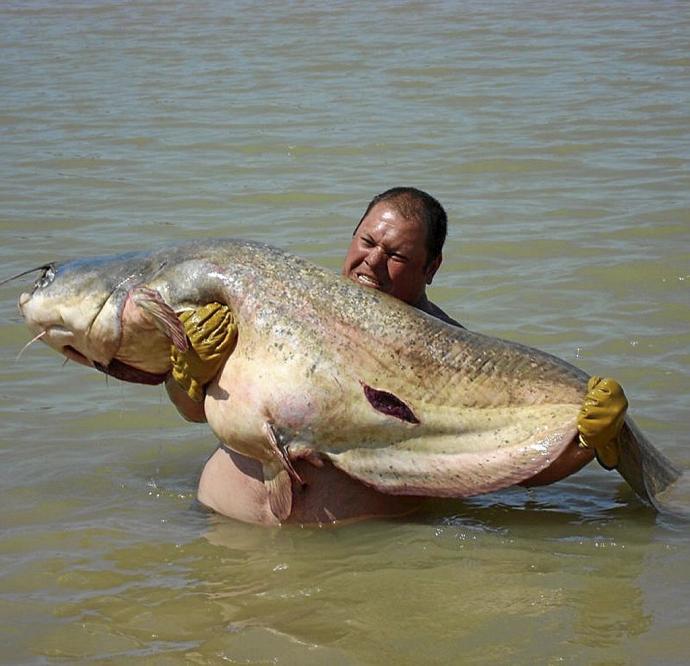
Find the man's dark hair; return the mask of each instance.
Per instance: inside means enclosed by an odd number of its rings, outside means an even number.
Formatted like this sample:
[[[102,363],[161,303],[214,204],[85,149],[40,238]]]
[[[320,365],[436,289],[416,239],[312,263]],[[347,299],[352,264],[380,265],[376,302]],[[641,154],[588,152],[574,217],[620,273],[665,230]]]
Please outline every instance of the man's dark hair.
[[[353,233],[354,235],[364,219],[375,205],[382,202],[386,202],[394,208],[405,218],[409,220],[419,220],[426,226],[426,233],[427,265],[440,255],[447,235],[447,215],[441,204],[430,194],[412,187],[394,187],[374,197],[369,204]]]

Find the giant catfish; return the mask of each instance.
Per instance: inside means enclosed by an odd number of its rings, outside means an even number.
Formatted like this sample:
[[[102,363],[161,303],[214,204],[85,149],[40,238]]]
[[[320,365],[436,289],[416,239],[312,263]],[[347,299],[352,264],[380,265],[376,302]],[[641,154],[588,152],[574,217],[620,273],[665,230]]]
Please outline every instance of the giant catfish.
[[[213,301],[228,304],[237,319],[237,344],[218,376],[208,387],[204,408],[211,429],[229,448],[261,462],[272,511],[280,520],[289,515],[294,459],[324,457],[342,471],[382,493],[463,498],[504,488],[536,477],[570,448],[578,446],[576,419],[585,394],[588,375],[567,362],[539,350],[450,326],[380,292],[363,288],[295,256],[261,244],[227,239],[178,244],[161,250],[46,264],[32,291],[21,295],[18,305],[30,329],[39,339],[70,358],[125,380],[154,384],[163,382],[170,372],[169,345],[184,349],[188,341],[176,313]],[[641,498],[655,505],[655,497],[679,476],[678,470],[650,444],[628,416],[621,432],[622,455],[618,470]],[[592,459],[589,454],[576,468]]]

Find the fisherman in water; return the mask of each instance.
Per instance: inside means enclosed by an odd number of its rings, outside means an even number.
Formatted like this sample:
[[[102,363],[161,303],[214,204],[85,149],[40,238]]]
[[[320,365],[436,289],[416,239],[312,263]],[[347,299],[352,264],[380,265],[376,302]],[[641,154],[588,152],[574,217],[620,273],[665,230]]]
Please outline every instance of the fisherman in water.
[[[447,231],[447,216],[441,204],[425,191],[399,186],[376,196],[370,203],[355,230],[344,263],[342,274],[362,287],[379,290],[453,326],[463,327],[427,298],[426,286],[431,284],[442,262],[442,250]],[[322,460],[295,460],[292,465],[304,484],[293,483],[292,511],[286,522],[318,524],[376,516],[402,515],[419,507],[425,498],[381,494]],[[231,332],[232,314],[226,306],[213,303],[180,315],[191,344],[189,352],[172,351],[173,370],[166,384],[169,395],[183,417],[194,422],[204,422],[204,388],[221,369],[234,342]],[[544,485],[578,469],[591,460],[593,451],[601,464],[608,469],[615,467],[618,459],[618,437],[627,408],[627,401],[620,385],[615,380],[592,377],[578,419],[580,445],[570,447],[547,468],[522,485]],[[271,511],[259,461],[243,456],[221,444],[205,465],[199,482],[198,499],[205,506],[221,514],[247,522],[263,524],[278,524]]]

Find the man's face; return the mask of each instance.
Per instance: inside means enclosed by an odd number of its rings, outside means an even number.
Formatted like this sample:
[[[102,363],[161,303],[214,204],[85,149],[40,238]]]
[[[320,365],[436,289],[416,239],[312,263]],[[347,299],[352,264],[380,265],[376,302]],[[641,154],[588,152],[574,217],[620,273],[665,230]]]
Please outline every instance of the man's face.
[[[386,202],[380,202],[370,210],[355,233],[347,253],[343,268],[343,274],[362,286],[374,288],[389,294],[411,305],[416,305],[424,294],[426,284],[430,284],[441,261],[440,256],[427,266],[426,229],[422,222],[405,218]]]

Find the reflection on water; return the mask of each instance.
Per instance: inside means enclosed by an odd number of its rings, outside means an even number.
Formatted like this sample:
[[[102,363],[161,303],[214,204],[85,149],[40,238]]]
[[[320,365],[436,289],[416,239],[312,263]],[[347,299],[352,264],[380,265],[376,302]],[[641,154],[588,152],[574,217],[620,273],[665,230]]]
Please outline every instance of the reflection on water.
[[[684,2],[585,2],[566,5],[491,3],[257,4],[53,3],[40,1],[0,6],[0,49],[5,73],[0,117],[1,278],[53,259],[134,249],[199,236],[241,236],[277,244],[337,271],[354,224],[371,195],[398,183],[430,190],[448,207],[451,225],[443,269],[433,284],[432,298],[467,326],[543,348],[598,374],[612,374],[626,386],[636,421],[669,457],[688,469],[689,266],[689,17]],[[396,663],[686,663],[688,646],[690,548],[685,518],[655,515],[615,476],[593,466],[551,488],[511,490],[465,502],[435,501],[406,520],[372,522],[343,528],[264,530],[208,515],[193,501],[197,474],[215,446],[206,429],[181,422],[160,389],[127,386],[63,361],[37,344],[14,361],[28,337],[14,306],[20,285],[0,286],[1,535],[0,618],[3,663],[217,663],[381,664]],[[670,499],[690,507],[686,483]]]
[[[60,627],[40,636],[33,646],[40,653],[72,657],[126,653],[143,657],[152,650],[202,658],[222,654],[235,659],[271,660],[277,654],[289,662],[332,657],[339,663],[361,663],[376,655],[376,663],[412,662],[425,656],[450,664],[460,651],[470,663],[487,657],[491,660],[566,653],[585,661],[615,647],[617,652],[649,629],[652,619],[638,581],[648,556],[655,556],[653,518],[637,522],[634,539],[628,538],[629,525],[615,519],[585,520],[578,514],[501,506],[461,512],[463,517],[365,524],[345,529],[265,530],[212,518],[203,538],[180,543],[140,540],[127,546],[122,535],[99,535],[112,543],[101,568],[78,560],[56,583],[72,590],[73,599],[54,608]],[[540,626],[539,646],[534,646],[533,627]],[[69,643],[82,633],[93,641]]]

